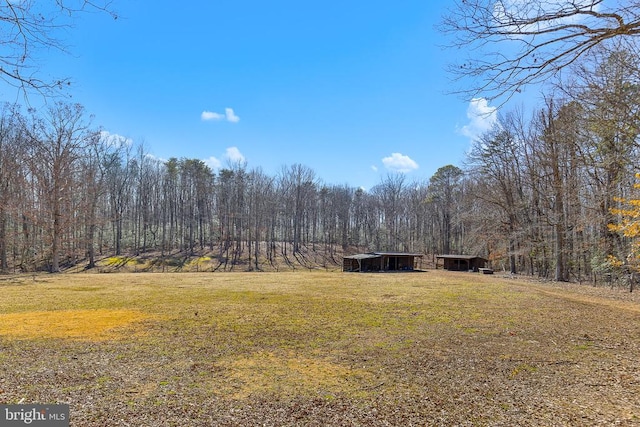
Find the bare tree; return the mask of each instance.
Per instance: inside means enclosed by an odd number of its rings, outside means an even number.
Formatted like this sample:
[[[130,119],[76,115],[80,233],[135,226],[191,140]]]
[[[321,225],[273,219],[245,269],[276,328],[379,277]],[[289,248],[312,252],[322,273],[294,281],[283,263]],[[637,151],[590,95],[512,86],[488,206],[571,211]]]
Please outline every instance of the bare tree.
[[[379,203],[381,219],[379,225],[382,234],[387,238],[382,249],[396,251],[401,249],[401,237],[400,227],[404,209],[403,198],[407,188],[406,182],[406,176],[402,174],[389,174],[376,186],[372,189],[372,193],[377,197]]]
[[[317,185],[315,172],[308,167],[299,164],[295,164],[289,167],[283,167],[281,174],[280,185],[283,198],[283,216],[287,222],[286,229],[287,235],[284,240],[291,243],[294,257],[300,250],[301,244],[307,242],[304,238],[307,230],[306,228],[309,210],[315,199],[315,190]],[[283,248],[286,257],[286,245]],[[287,228],[292,232],[288,232]]]
[[[15,106],[5,105],[0,111],[0,273],[8,272],[8,263],[7,259],[9,248],[9,238],[7,230],[10,225],[10,217],[16,214],[20,190],[22,183],[20,177],[20,171],[23,167],[21,160],[24,135],[21,116]]]
[[[494,210],[500,213],[499,224],[506,238],[506,242],[510,272],[515,275],[518,270],[518,258],[520,243],[521,221],[521,214],[524,204],[523,195],[521,145],[513,125],[514,121],[508,116],[500,118],[499,122],[479,139],[475,141],[468,155],[468,160],[471,173],[479,180],[483,181],[488,185],[485,192],[480,192],[475,195],[493,206]]]
[[[534,180],[540,186],[536,188],[547,209],[545,214],[546,222],[553,230],[551,237],[546,240],[553,244],[553,249],[555,270],[554,281],[569,281],[569,248],[571,244],[570,231],[579,224],[574,215],[579,189],[577,182],[577,153],[580,142],[579,137],[580,116],[582,112],[580,106],[575,103],[560,104],[558,108],[553,99],[548,99],[546,108],[540,111],[538,121],[540,128],[537,151],[535,169],[538,175]]]
[[[78,104],[73,105],[59,103],[50,108],[45,118],[34,117],[32,126],[28,130],[30,166],[33,174],[38,181],[40,202],[44,210],[43,220],[51,243],[50,249],[51,253],[50,268],[52,272],[60,272],[60,259],[63,252],[63,234],[71,221],[73,214],[70,201],[74,192],[75,180],[81,159],[85,154],[88,146],[95,140],[95,134],[85,119],[84,108]]]
[[[177,185],[179,172],[178,165],[179,167],[178,158],[170,158],[165,164],[162,186],[163,196],[161,205],[162,217],[162,227],[161,246],[162,256],[165,256],[165,250],[172,251],[175,243],[175,236],[178,222],[177,217],[177,213],[179,204]]]
[[[268,242],[268,215],[269,217],[268,205],[273,198],[274,178],[267,175],[259,168],[250,171],[248,176],[247,195],[248,227],[247,234],[249,265],[249,270],[260,270],[261,242]],[[270,250],[267,245],[267,252]]]
[[[96,231],[100,222],[97,217],[98,210],[98,206],[100,199],[107,191],[106,182],[105,178],[108,170],[118,158],[112,154],[114,145],[109,143],[97,133],[96,133],[84,156],[79,160],[82,162],[80,195],[83,199],[83,206],[82,210],[85,230],[86,250],[88,261],[87,269],[96,267],[95,258],[95,237]]]
[[[132,203],[132,185],[134,174],[133,164],[135,163],[131,151],[133,146],[127,145],[123,145],[122,149],[112,155],[116,158],[110,160],[110,166],[107,172],[108,191],[110,204],[110,214],[113,232],[113,246],[115,250],[115,255],[122,255],[123,235],[125,224],[125,215],[127,211]]]
[[[462,63],[452,64],[451,71],[456,77],[472,80],[472,87],[460,91],[465,94],[475,96],[481,95],[492,99],[504,96],[509,97],[529,84],[543,81],[555,75],[594,48],[611,40],[633,46],[640,31],[640,0],[622,0],[610,6],[602,0],[458,0],[443,18],[442,28],[445,33],[453,35],[452,46],[468,50],[470,57]]]

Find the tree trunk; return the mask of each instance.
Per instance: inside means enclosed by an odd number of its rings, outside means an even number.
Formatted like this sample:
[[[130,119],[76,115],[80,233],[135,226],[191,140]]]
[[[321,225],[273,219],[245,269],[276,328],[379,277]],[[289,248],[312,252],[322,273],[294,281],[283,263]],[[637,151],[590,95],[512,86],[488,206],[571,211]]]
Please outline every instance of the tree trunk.
[[[0,208],[0,272],[5,273],[8,271],[7,249],[6,228],[6,214],[4,209]]]
[[[59,211],[59,207],[54,210],[54,221],[53,228],[52,245],[51,249],[52,253],[51,264],[51,272],[54,273],[60,272],[60,261],[61,239],[61,215]],[[54,203],[59,206],[58,202]]]

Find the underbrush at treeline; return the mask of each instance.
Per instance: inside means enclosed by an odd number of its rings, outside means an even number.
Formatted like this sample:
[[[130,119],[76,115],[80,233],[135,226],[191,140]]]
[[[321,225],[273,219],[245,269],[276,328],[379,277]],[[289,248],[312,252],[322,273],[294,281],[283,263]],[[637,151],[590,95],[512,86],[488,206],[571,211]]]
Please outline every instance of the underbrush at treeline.
[[[96,256],[94,266],[90,265],[88,260],[79,256],[74,258],[65,258],[60,264],[62,272],[80,272],[88,270],[100,272],[175,272],[238,271],[278,271],[301,270],[332,270],[341,268],[343,255],[369,251],[365,248],[351,247],[345,248],[333,246],[315,245],[301,245],[295,252],[289,244],[276,244],[270,252],[263,249],[256,257],[256,252],[250,252],[248,247],[244,247],[240,250],[207,249],[194,251],[174,251],[163,253],[159,251],[153,251],[115,255]],[[52,266],[43,258],[39,263],[24,266],[18,265],[7,269],[8,273],[35,272],[50,272]],[[425,260],[424,265],[429,265]]]
[[[97,272],[206,272],[229,271],[278,271],[323,269],[330,270],[342,267],[342,255],[325,253],[305,250],[292,254],[285,254],[281,253],[270,258],[261,257],[256,260],[246,256],[229,257],[218,252],[204,252],[196,254],[183,253],[181,252],[164,255],[153,253],[135,256],[112,256],[101,259],[96,263]],[[74,268],[76,271],[84,268],[82,264]]]
[[[548,285],[479,274],[432,271],[420,273],[375,274],[310,271],[276,273],[78,274],[7,276],[0,283],[0,370],[5,373],[0,381],[0,403],[36,402],[69,404],[74,425],[200,426],[289,425],[632,425],[640,422],[640,369],[636,362],[640,344],[640,305],[627,293],[576,285]]]

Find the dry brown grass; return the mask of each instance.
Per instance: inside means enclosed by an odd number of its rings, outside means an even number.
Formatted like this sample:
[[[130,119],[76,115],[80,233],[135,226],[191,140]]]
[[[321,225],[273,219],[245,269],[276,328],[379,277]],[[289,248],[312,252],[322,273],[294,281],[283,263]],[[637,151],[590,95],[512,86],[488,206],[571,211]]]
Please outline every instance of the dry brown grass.
[[[482,275],[431,271],[426,273],[368,274],[324,272],[282,273],[80,274],[5,277],[0,284],[0,402],[70,403],[73,426],[341,425],[640,425],[640,369],[638,365],[640,306],[633,295],[599,288],[542,284]]]
[[[45,311],[34,311],[0,314],[0,336],[4,336],[9,338],[26,339],[55,338],[73,340],[101,341],[120,338],[126,334],[135,332],[132,326],[137,323],[153,317],[148,314],[133,310],[118,310],[98,309],[96,310],[67,310]]]

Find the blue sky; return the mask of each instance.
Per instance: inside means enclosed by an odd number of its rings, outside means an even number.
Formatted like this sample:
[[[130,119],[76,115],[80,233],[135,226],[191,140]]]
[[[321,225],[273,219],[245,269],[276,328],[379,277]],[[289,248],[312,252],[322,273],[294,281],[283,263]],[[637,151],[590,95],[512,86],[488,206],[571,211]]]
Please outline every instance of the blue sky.
[[[435,28],[450,0],[346,1],[303,2],[290,0],[258,1],[195,1],[178,3],[166,1],[116,0],[112,5],[121,17],[115,21],[105,14],[83,14],[65,36],[71,55],[50,53],[42,67],[46,73],[73,77],[72,98],[83,105],[105,131],[141,142],[149,153],[157,158],[181,157],[202,159],[214,168],[225,167],[229,161],[244,160],[249,168],[260,167],[269,174],[278,174],[284,165],[302,164],[314,170],[318,178],[327,183],[370,189],[389,173],[406,173],[408,180],[427,180],[440,167],[449,164],[460,165],[470,144],[470,137],[485,129],[492,116],[474,116],[474,110],[491,111],[482,99],[470,103],[446,92],[452,86],[445,68],[457,52],[441,48],[445,41]]]

